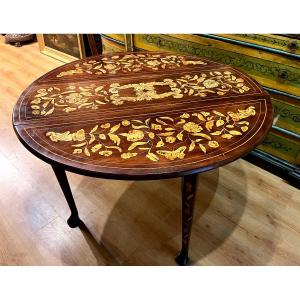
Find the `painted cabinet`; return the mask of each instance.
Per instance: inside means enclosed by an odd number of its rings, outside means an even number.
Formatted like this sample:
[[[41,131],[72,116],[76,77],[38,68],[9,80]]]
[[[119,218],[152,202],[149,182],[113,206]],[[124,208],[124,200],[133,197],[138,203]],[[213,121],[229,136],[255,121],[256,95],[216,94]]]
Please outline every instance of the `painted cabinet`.
[[[207,58],[214,61],[230,65],[247,73],[253,77],[264,86],[271,96],[274,109],[274,123],[271,131],[264,141],[253,153],[258,153],[262,159],[267,158],[270,163],[274,158],[274,165],[282,163],[283,168],[289,173],[293,171],[293,176],[300,176],[299,168],[300,164],[300,35],[252,34],[133,34],[132,39],[134,50],[143,50],[154,51],[161,50],[194,55]],[[126,38],[121,34],[102,34],[103,43],[110,43],[110,51],[121,51],[126,48]]]

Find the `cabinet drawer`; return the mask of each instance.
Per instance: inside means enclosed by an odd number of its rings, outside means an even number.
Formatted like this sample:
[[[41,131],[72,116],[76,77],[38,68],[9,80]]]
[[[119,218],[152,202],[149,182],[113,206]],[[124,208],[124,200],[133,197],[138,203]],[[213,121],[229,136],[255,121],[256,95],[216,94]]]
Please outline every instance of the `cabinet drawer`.
[[[270,94],[273,106],[274,112],[274,125],[281,128],[288,130],[300,135],[300,98],[297,99],[276,93],[268,91]]]
[[[134,47],[146,50],[164,50],[185,53],[204,57],[222,63],[231,65],[249,74],[259,81],[264,86],[275,89],[295,95],[300,96],[300,63],[299,59],[285,57],[282,55],[270,53],[266,51],[259,50],[240,45],[236,45],[213,39],[187,34],[174,34],[170,35],[156,34],[134,34]]]
[[[300,54],[300,40],[292,37],[287,37],[278,35],[264,34],[218,34],[214,36],[223,37],[235,41],[240,41],[248,43],[259,46],[267,47],[268,48],[282,51],[287,53],[296,54]]]
[[[287,161],[292,164],[299,165],[300,163],[300,143],[299,139],[293,137],[286,134],[281,133],[274,129],[273,128],[264,140],[257,148],[276,157],[280,158]]]
[[[125,46],[114,41],[105,37],[106,36],[101,35],[102,46],[103,52],[104,53],[116,52],[125,51]]]

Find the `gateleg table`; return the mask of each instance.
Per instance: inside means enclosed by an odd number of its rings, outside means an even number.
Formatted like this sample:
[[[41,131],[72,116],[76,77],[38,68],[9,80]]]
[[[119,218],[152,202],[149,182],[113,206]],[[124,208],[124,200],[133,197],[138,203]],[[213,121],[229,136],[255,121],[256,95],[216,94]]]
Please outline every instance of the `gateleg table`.
[[[13,127],[20,141],[31,153],[52,166],[71,211],[71,215],[68,221],[69,227],[77,227],[81,222],[66,175],[65,170],[83,175],[103,178],[125,180],[147,180],[182,177],[182,247],[175,259],[179,265],[187,265],[197,178],[197,174],[229,163],[245,155],[262,142],[272,125],[272,108],[269,96],[254,79],[234,68],[198,57],[162,52],[123,52],[87,58],[70,63],[55,69],[36,80],[23,92],[14,108],[13,115]]]

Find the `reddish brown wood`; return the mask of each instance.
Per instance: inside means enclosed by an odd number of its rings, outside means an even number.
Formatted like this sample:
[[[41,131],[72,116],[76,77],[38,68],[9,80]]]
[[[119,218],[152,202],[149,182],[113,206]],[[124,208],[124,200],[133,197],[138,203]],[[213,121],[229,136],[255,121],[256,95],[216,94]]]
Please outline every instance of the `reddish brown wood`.
[[[182,177],[182,181],[182,247],[180,253],[176,257],[176,262],[180,265],[187,265],[189,262],[188,253],[192,224],[194,208],[195,201],[195,197],[197,185],[197,174],[193,174]]]
[[[68,225],[72,228],[74,228],[80,225],[80,220],[78,215],[78,211],[72,194],[66,174],[64,169],[53,165],[52,167],[57,179],[66,199],[71,212],[71,215],[67,221]]]
[[[55,69],[38,79],[24,91],[14,109],[13,122],[16,132],[23,144],[34,154],[48,163],[61,165],[67,170],[87,175],[120,179],[153,179],[180,176],[215,168],[245,155],[262,141],[271,126],[272,120],[272,109],[269,97],[257,82],[246,75],[230,67],[196,57],[182,56],[185,62],[175,65],[180,60],[174,56],[168,59],[166,64],[162,63],[170,53],[151,52],[151,56],[158,55],[145,61],[141,56],[146,52],[135,52],[99,56],[76,61]],[[248,131],[230,139],[225,139],[220,136],[211,136],[212,131],[219,131],[216,126],[210,131],[206,130],[205,123],[192,114],[208,111],[215,121],[220,118],[212,112],[217,111],[228,117],[227,112],[237,113],[239,109],[244,110],[253,106],[256,114],[242,120],[249,122]],[[184,130],[183,124],[174,126],[172,120],[159,119],[169,125],[161,125],[155,120],[159,117],[171,117],[178,123],[182,114],[190,115],[186,122],[196,123],[202,127],[201,133],[209,134],[212,140],[217,141],[220,147],[210,148],[206,138],[198,137],[207,150],[205,154],[197,144],[194,150],[188,152],[192,139],[196,140],[192,133]],[[96,140],[87,146],[90,157],[84,153],[73,154],[74,145],[82,143],[81,138],[76,141],[52,141],[46,132],[64,133],[68,131],[72,134],[83,128],[87,142],[91,141],[89,133],[97,125]],[[214,78],[212,82],[206,81],[206,85],[214,86],[218,76],[217,72],[222,73],[224,82],[224,73],[231,72],[233,77],[240,78],[245,82],[225,83],[234,86],[222,95],[216,94],[228,89],[219,82],[218,87],[208,89],[206,97],[196,96],[197,81],[203,73],[206,78]],[[121,140],[120,145],[122,153],[118,150],[110,148],[112,155],[107,157],[99,155],[100,150],[94,153],[90,150],[100,140],[98,133],[106,134],[106,141],[101,141],[107,146],[118,146],[108,137],[109,129],[99,128],[106,123],[110,123],[110,127],[121,124],[120,128],[115,132]],[[124,55],[132,55],[126,60],[144,63],[128,69],[124,63],[122,69],[116,71],[112,63],[103,63],[105,74],[98,70],[102,59],[112,60],[116,65]],[[182,131],[183,136],[182,141],[178,139],[173,143],[166,143],[166,137],[160,137],[165,145],[157,149],[156,144],[161,140],[158,134],[171,127],[175,128],[175,137]],[[169,159],[157,152],[175,150],[185,146],[184,158]],[[155,130],[144,127],[137,129],[131,128],[133,123],[136,127],[143,124],[131,120],[143,122],[150,118],[149,123]],[[152,146],[151,151],[160,160],[147,158],[147,150],[139,150]],[[146,144],[140,145],[129,152],[128,148],[134,141],[143,142],[150,141]],[[120,155],[127,152],[139,153],[134,157],[125,160]],[[242,93],[236,92],[243,84],[250,89]],[[33,114],[44,110],[50,114],[42,116]],[[120,123],[128,119],[132,124],[126,127]],[[170,92],[164,98],[154,99],[157,95]],[[181,80],[187,76],[190,76],[188,86]],[[181,98],[176,98],[177,87],[180,87]],[[130,132],[134,136],[127,137],[118,134]],[[149,139],[149,132],[155,132],[155,139]],[[77,73],[69,74],[63,72],[77,69]],[[186,61],[198,62],[200,60],[205,64],[186,63]],[[45,100],[34,96],[43,96],[43,91],[46,91]],[[86,103],[93,103],[95,109],[90,108]],[[41,99],[40,103],[32,103],[36,99]],[[195,91],[189,91],[192,84]],[[106,104],[97,104],[96,100]],[[104,87],[100,90],[96,89],[100,86]],[[102,151],[108,149],[102,146]],[[198,79],[191,80],[197,75]],[[205,86],[200,82],[199,87]],[[71,111],[65,112],[66,107]],[[45,110],[42,105],[47,106]]]
[[[81,224],[64,169],[84,175],[107,178],[144,180],[183,176],[183,187],[182,198],[183,204],[182,249],[176,260],[178,264],[185,265],[188,261],[188,248],[191,229],[197,173],[218,167],[245,155],[261,142],[271,127],[272,121],[272,108],[269,96],[255,80],[233,68],[200,58],[159,52],[128,52],[93,57],[76,61],[55,69],[38,79],[27,88],[20,97],[13,111],[13,125],[16,133],[23,145],[36,156],[52,165],[71,210],[71,216],[68,222],[72,228]]]

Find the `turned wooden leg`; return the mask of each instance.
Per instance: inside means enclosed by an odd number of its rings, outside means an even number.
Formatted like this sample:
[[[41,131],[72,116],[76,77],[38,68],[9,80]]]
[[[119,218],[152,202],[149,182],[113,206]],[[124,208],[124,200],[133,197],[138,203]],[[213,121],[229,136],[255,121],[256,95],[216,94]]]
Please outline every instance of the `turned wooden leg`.
[[[68,225],[72,228],[74,228],[80,225],[81,221],[78,215],[78,211],[71,191],[67,177],[64,169],[59,167],[55,166],[52,165],[52,167],[57,179],[66,199],[68,204],[71,211],[71,215],[67,221]]]
[[[197,174],[193,174],[191,175],[187,175],[182,178],[182,248],[176,257],[176,261],[178,265],[187,265],[189,261],[188,255],[188,251],[191,232],[192,223],[194,207],[195,194],[196,190],[197,182]]]

